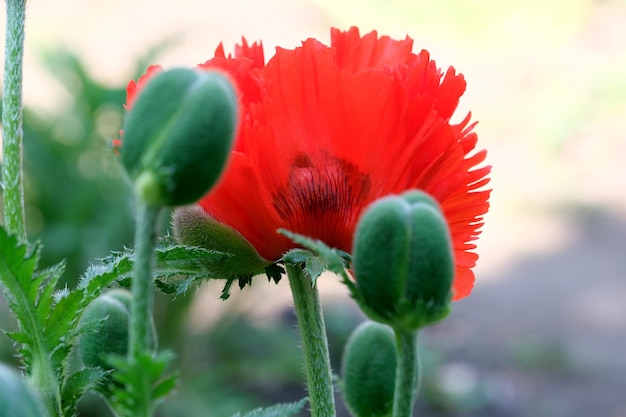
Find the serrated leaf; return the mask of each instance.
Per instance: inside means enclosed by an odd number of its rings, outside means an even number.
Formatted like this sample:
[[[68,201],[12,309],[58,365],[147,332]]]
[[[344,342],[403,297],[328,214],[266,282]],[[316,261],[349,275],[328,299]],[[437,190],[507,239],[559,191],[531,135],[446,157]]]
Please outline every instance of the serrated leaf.
[[[20,350],[27,359],[26,363],[30,365],[33,351],[46,352],[44,345],[43,324],[38,318],[36,304],[39,292],[38,284],[44,279],[37,280],[33,278],[37,265],[40,251],[38,245],[29,247],[7,233],[4,229],[0,227],[0,282],[7,302],[18,322],[22,336],[16,336],[29,343],[23,345]]]
[[[264,408],[260,408],[247,412],[242,416],[239,412],[232,417],[287,417],[292,416],[300,412],[304,407],[308,401],[308,398],[304,398],[298,402],[290,403],[280,404]]]
[[[324,272],[327,267],[327,263],[322,258],[314,256],[310,256],[305,263],[304,272],[308,275],[314,285],[318,277]]]
[[[123,357],[110,357],[109,361],[116,369],[112,374],[113,379],[116,383],[111,385],[108,398],[112,407],[120,417],[135,417],[140,412],[136,408],[144,404],[157,405],[176,385],[178,375],[163,375],[174,356],[172,352],[166,351],[154,356],[148,353],[137,356],[131,362]]]
[[[8,337],[17,343],[28,344],[32,343],[32,341],[29,336],[22,332],[4,332],[7,336]]]
[[[348,265],[348,261],[349,255],[342,251],[330,247],[320,240],[311,238],[294,233],[284,229],[279,229],[278,232],[292,240],[294,242],[308,249],[320,258],[325,264],[325,269],[343,276]],[[294,249],[284,256],[290,256],[289,253],[293,251],[299,251],[299,249]]]
[[[236,274],[229,270],[228,261],[232,256],[231,254],[198,247],[180,245],[173,242],[167,237],[162,240],[161,245],[155,252],[156,264],[153,273],[155,286],[164,293],[179,296],[185,294],[198,282],[203,280],[220,279],[226,280],[226,291],[221,294],[223,299],[228,298],[229,282],[237,279],[241,287],[251,283],[251,277]],[[90,266],[81,280],[79,287],[99,276],[107,274],[115,275],[117,283],[124,287],[129,287],[135,253],[129,249],[122,252],[114,253],[110,256],[102,260],[102,264]],[[278,284],[285,270],[279,265],[270,264],[265,269],[265,275]]]
[[[65,262],[62,262],[40,273],[40,275],[43,279],[44,284],[38,297],[37,312],[40,320],[45,320],[49,313],[51,307],[54,300],[52,295],[60,278],[65,270]]]
[[[193,278],[188,277],[181,280],[175,280],[165,281],[157,278],[154,281],[155,286],[162,292],[165,294],[172,294],[176,296],[179,296],[184,294],[190,289],[191,285],[195,282]]]
[[[231,280],[227,280],[221,293],[220,298],[220,299],[224,300],[228,300],[226,299],[230,298],[230,289],[234,280],[235,279],[229,279]]]
[[[67,359],[69,350],[64,351],[63,341],[59,339],[55,345],[48,343],[46,321],[45,307],[50,305],[50,297],[63,270],[61,266],[36,273],[41,248],[38,244],[29,246],[18,241],[15,237],[8,234],[4,229],[0,228],[0,282],[7,302],[18,322],[20,332],[13,335],[20,341],[21,345],[18,350],[22,357],[25,370],[29,375],[35,368],[41,373],[39,377],[49,381],[60,380],[63,370],[57,368],[50,362],[63,355]],[[62,406],[57,402],[59,392],[49,392],[45,399],[47,409],[58,409]],[[68,311],[67,315],[73,315],[74,311]],[[61,338],[68,340],[64,333]],[[43,303],[42,307],[38,309],[39,303]]]
[[[156,385],[153,390],[153,396],[156,398],[161,398],[169,395],[176,386],[178,381],[178,375],[177,373],[163,379],[158,383]]]
[[[308,250],[302,249],[292,249],[285,254],[282,259],[285,263],[294,264],[304,264],[312,253]]]
[[[93,264],[89,266],[79,281],[78,288],[87,288],[93,280],[100,279],[107,276],[113,276],[116,281],[130,276],[132,270],[133,262],[132,258],[133,254],[131,251],[125,251],[121,253],[116,253],[105,259],[104,259],[102,264]]]
[[[58,410],[62,408],[66,416],[73,416],[76,411],[76,404],[85,391],[93,387],[92,380],[98,379],[96,371],[80,371],[68,377],[75,340],[84,329],[78,329],[78,321],[85,307],[117,279],[119,273],[108,270],[98,270],[99,273],[88,273],[81,280],[77,288],[71,291],[67,288],[57,290],[56,285],[64,270],[63,262],[42,271],[36,271],[39,254],[41,249],[39,245],[29,246],[20,243],[0,228],[0,281],[9,305],[18,321],[20,331],[8,335],[21,345],[17,350],[23,357],[24,368],[29,375],[33,368],[45,373],[39,377],[58,381],[56,393],[52,392],[47,396],[48,408]],[[128,262],[121,262],[117,264],[121,270],[129,266]],[[63,394],[63,404],[56,404]]]
[[[222,279],[233,277],[229,272],[223,270],[223,262],[232,255],[226,253],[213,251],[198,247],[191,247],[177,245],[158,249],[155,254],[156,260],[156,267],[155,276],[165,278],[172,276],[181,275],[190,276],[195,278]]]
[[[95,388],[102,382],[107,373],[99,368],[83,368],[70,376],[64,386],[62,393],[62,402],[64,405],[64,417],[74,417],[76,406],[79,400],[86,392]]]
[[[33,280],[33,276],[36,269],[39,257],[39,250],[37,245],[30,248],[19,242],[14,236],[8,235],[4,229],[0,227],[0,280],[3,285],[3,291],[7,299],[16,301],[20,307],[24,302],[28,305],[34,305],[38,294],[38,289],[37,280]]]
[[[181,295],[188,291],[193,283],[201,280],[212,279],[228,279],[236,277],[224,270],[223,264],[231,255],[226,253],[208,250],[203,248],[169,244],[158,248],[155,252],[155,268],[153,272],[156,286],[162,291],[169,294]],[[114,275],[116,280],[123,285],[131,277],[135,253],[129,250],[115,254],[103,260],[103,264],[90,266],[81,281],[80,287],[97,277],[108,274]]]
[[[282,277],[282,276],[285,272],[284,268],[280,265],[275,263],[274,264],[268,265],[265,269],[265,273],[268,278],[268,280],[272,280],[277,284],[279,283]]]
[[[81,291],[77,290],[68,293],[56,303],[50,312],[45,324],[46,332],[46,344],[50,350],[57,346],[60,340],[72,330],[70,325],[77,320],[82,310],[81,307],[86,304],[83,298],[86,294]]]

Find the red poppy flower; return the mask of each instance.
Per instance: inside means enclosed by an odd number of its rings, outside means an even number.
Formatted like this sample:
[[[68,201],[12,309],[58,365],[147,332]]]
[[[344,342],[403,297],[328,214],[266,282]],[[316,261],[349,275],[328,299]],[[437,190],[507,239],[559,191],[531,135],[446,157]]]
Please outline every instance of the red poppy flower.
[[[451,67],[444,74],[426,52],[412,53],[413,40],[409,38],[397,41],[373,32],[361,37],[356,27],[346,32],[332,29],[330,47],[310,38],[293,50],[277,48],[275,55],[265,64],[262,46],[256,43],[249,46],[245,39],[236,48],[234,57],[225,55],[222,45],[217,48],[214,58],[198,66],[202,68],[220,68],[228,71],[237,83],[241,95],[240,124],[236,146],[230,164],[218,186],[197,203],[212,217],[236,229],[268,260],[277,260],[295,244],[275,232],[279,227],[321,240],[329,245],[350,252],[356,222],[363,209],[377,198],[415,188],[428,192],[440,203],[452,235],[456,268],[453,298],[458,299],[471,293],[474,277],[472,270],[478,258],[473,242],[479,234],[483,215],[488,211],[490,191],[483,188],[489,181],[490,166],[480,166],[486,157],[486,150],[476,150],[477,140],[469,115],[456,125],[450,121],[466,85],[464,78]],[[153,69],[137,83],[129,83],[127,108],[137,91]]]

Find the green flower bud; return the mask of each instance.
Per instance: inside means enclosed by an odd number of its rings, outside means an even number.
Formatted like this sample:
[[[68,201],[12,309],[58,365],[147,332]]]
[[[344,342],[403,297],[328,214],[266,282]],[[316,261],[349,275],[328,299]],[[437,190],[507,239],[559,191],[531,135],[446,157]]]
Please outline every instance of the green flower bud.
[[[356,277],[358,291],[357,300],[367,315],[373,320],[388,324],[394,328],[410,330],[419,328],[443,319],[449,312],[451,297],[451,289],[454,276],[454,262],[450,236],[447,223],[436,202],[424,193],[417,191],[411,191],[399,196],[391,196],[380,199],[367,208],[358,222],[353,253],[353,267]]]
[[[230,254],[220,265],[216,265],[217,272],[222,274],[224,278],[240,276],[250,276],[263,273],[270,262],[261,257],[253,246],[236,230],[226,225],[216,221],[198,206],[182,207],[175,210],[172,217],[173,233],[175,239],[178,243],[190,246],[195,246]]]
[[[136,194],[145,202],[152,205],[182,205],[195,202],[215,184],[224,169],[232,148],[237,124],[238,99],[232,84],[226,76],[216,71],[204,71],[180,68],[162,72],[153,77],[139,94],[125,120],[123,128],[124,134],[120,152],[122,162],[132,181]]]
[[[349,338],[344,351],[342,366],[342,393],[347,406],[354,417],[382,417],[391,416],[392,410],[395,384],[396,364],[396,349],[393,331],[387,326],[372,322],[365,322],[358,327]]]
[[[87,306],[82,315],[79,325],[85,332],[78,340],[78,351],[81,359],[86,366],[99,367],[105,370],[113,369],[107,362],[107,355],[126,356],[128,347],[130,314],[132,301],[132,295],[129,291],[121,289],[114,289],[98,297]],[[153,322],[149,332],[150,344],[156,351],[156,333]]]
[[[14,417],[42,417],[47,416],[40,398],[36,393],[19,374],[4,364],[0,364],[0,415]]]

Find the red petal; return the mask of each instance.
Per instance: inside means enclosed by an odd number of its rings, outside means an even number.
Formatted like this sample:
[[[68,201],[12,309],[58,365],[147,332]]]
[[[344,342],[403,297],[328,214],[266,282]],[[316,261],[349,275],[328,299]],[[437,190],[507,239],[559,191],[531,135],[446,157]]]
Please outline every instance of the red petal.
[[[361,37],[358,28],[352,27],[348,32],[342,32],[336,29],[331,29],[331,46],[336,48],[337,53],[336,62],[339,67],[354,72],[375,68],[382,69],[387,66],[396,67],[406,62],[410,58],[413,42],[413,40],[407,37],[402,41],[396,41],[386,36],[379,38],[375,30]]]
[[[451,125],[450,120],[465,89],[465,80],[451,66],[444,75],[426,51],[413,55],[411,38],[396,41],[373,32],[360,36],[357,27],[344,32],[333,30],[331,48],[311,38],[294,50],[278,49],[265,66],[261,44],[248,45],[245,39],[236,47],[234,56],[226,56],[220,44],[214,58],[198,67],[226,69],[238,85],[241,105],[240,127],[233,158],[222,180],[214,190],[198,203],[217,219],[239,230],[267,260],[276,260],[294,244],[275,233],[281,227],[325,241],[329,245],[349,251],[356,221],[364,207],[379,197],[413,188],[423,189],[439,201],[449,226],[453,244],[456,268],[453,298],[458,299],[470,294],[474,280],[473,268],[477,260],[475,240],[480,233],[483,215],[488,211],[490,190],[485,190],[491,166],[482,166],[487,152],[476,148],[478,139],[469,113],[460,124]],[[129,84],[129,102],[140,86]]]
[[[126,102],[124,105],[124,109],[128,111],[130,110],[135,99],[139,91],[142,89],[152,76],[162,71],[162,67],[158,65],[152,65],[147,68],[146,73],[140,77],[137,81],[131,80],[128,84],[126,90],[127,95]]]

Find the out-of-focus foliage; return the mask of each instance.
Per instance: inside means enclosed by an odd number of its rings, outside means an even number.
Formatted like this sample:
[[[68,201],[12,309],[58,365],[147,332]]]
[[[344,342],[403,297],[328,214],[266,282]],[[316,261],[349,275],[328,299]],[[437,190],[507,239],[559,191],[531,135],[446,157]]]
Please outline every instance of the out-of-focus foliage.
[[[128,188],[124,183],[120,169],[109,144],[121,121],[122,104],[125,100],[125,87],[110,88],[99,83],[91,78],[78,58],[68,52],[61,52],[47,57],[46,63],[50,70],[69,92],[72,99],[66,108],[59,109],[57,114],[45,116],[26,109],[24,115],[24,166],[26,178],[26,198],[27,222],[30,240],[40,239],[44,245],[42,264],[46,265],[65,259],[67,263],[66,281],[74,282],[94,258],[104,257],[113,249],[119,249],[132,242],[132,213]]]
[[[41,262],[43,266],[54,264],[64,259],[68,263],[64,279],[70,283],[75,282],[90,262],[107,256],[111,250],[118,250],[131,245],[133,234],[133,204],[118,161],[110,142],[119,136],[126,93],[125,81],[115,86],[108,86],[98,81],[87,71],[86,66],[78,56],[65,50],[56,50],[43,55],[43,61],[48,71],[67,91],[69,100],[52,114],[45,114],[28,108],[24,109],[24,159],[27,226],[30,240],[41,240],[44,246]],[[137,61],[135,72],[128,77],[135,78],[166,49],[178,40],[172,37],[151,48]]]

